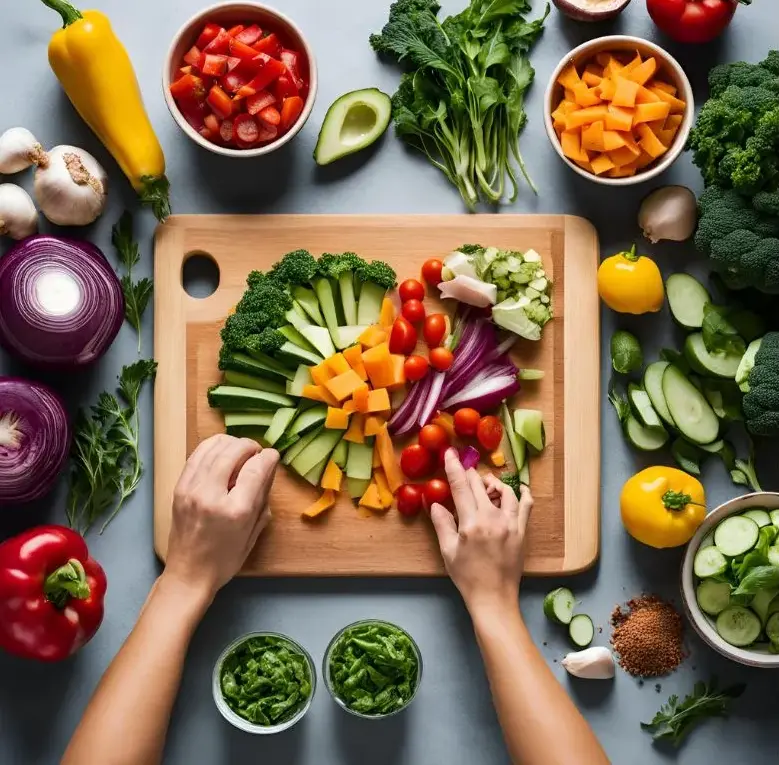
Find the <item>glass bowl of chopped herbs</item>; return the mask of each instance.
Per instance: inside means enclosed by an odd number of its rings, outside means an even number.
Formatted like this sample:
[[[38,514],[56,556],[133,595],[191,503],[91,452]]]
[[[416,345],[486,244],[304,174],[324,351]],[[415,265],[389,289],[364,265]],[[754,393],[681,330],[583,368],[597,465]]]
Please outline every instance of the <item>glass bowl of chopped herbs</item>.
[[[294,726],[309,710],[316,688],[316,670],[311,656],[299,643],[282,634],[270,632],[253,632],[240,637],[227,646],[218,659],[214,668],[212,685],[213,695],[217,708],[226,720],[239,729],[256,734],[271,734],[280,732]]]
[[[323,671],[326,685],[335,702],[349,713],[362,718],[377,719],[389,717],[405,709],[414,700],[421,681],[423,665],[419,647],[406,631],[391,623],[377,620],[365,620],[348,625],[333,638],[324,656]]]

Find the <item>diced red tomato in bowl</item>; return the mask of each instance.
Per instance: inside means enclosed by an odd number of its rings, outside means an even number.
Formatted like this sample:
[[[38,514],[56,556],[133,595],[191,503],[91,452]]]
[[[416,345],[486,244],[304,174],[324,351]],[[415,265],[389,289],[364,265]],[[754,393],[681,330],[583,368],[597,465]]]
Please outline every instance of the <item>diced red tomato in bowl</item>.
[[[306,110],[306,103],[312,87],[311,68],[304,43],[292,35],[289,22],[274,24],[270,17],[259,20],[239,19],[227,25],[221,14],[192,26],[183,55],[169,58],[171,72],[169,103],[202,138],[220,147],[238,151],[262,148],[282,138],[295,128]],[[175,50],[181,49],[183,34],[174,45]]]

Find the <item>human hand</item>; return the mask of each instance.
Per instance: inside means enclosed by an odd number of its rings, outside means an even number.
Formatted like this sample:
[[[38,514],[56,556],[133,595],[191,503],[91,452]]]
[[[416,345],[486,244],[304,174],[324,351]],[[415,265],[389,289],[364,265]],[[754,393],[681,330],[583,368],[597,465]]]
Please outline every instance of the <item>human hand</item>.
[[[203,441],[189,458],[174,492],[173,513],[165,575],[193,588],[209,599],[238,573],[272,516],[266,504],[279,460],[279,453],[272,449],[261,450],[255,441],[220,434]]]
[[[524,562],[524,541],[533,501],[529,488],[522,486],[520,501],[512,489],[491,474],[483,478],[473,469],[465,471],[454,449],[448,449],[445,459],[445,466],[458,518],[457,523],[452,513],[440,504],[432,504],[431,517],[436,531],[447,572],[462,595],[466,605],[472,613],[474,608],[493,604],[501,607],[509,602],[516,603]]]

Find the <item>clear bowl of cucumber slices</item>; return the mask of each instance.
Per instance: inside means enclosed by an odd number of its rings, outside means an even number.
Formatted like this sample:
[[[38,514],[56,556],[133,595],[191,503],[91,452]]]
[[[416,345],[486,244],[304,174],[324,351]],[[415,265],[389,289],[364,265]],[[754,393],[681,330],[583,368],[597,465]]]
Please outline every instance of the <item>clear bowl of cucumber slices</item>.
[[[682,592],[685,609],[693,626],[703,640],[721,654],[737,662],[750,666],[779,669],[779,493],[758,492],[731,499],[709,514],[687,547],[682,568]]]

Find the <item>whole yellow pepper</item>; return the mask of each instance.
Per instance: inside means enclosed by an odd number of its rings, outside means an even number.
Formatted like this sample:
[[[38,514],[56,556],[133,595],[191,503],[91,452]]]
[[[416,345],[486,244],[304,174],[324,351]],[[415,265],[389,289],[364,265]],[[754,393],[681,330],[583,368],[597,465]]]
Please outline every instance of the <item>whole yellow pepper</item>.
[[[54,9],[63,17],[63,28],[54,34],[49,45],[49,62],[74,107],[114,157],[138,194],[142,203],[151,207],[159,220],[163,220],[170,214],[169,183],[165,175],[165,160],[162,149],[146,113],[134,69],[125,48],[115,34],[107,17],[98,11],[81,12],[64,0],[43,0],[44,4]]]
[[[664,301],[664,286],[662,276],[656,262],[645,256],[638,256],[634,244],[630,251],[619,253],[604,260],[598,269],[598,290],[601,298],[609,308],[619,313],[640,314],[660,311]]]
[[[705,493],[703,486],[697,479],[676,468],[657,466],[643,470],[628,480],[623,487],[620,500],[622,522],[629,534],[642,543],[657,548],[668,548],[684,545],[690,540],[706,516]]]

